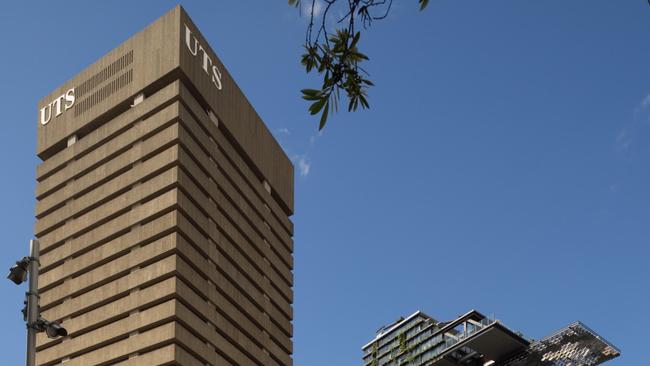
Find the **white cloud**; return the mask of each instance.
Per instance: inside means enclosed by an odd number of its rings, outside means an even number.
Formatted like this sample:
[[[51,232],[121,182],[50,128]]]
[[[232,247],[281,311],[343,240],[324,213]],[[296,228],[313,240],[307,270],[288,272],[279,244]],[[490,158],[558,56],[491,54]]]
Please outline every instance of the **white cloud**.
[[[298,164],[300,175],[301,176],[306,176],[309,174],[311,167],[311,162],[309,162],[307,156],[303,156],[298,159]]]
[[[289,155],[292,162],[296,168],[298,176],[305,177],[310,174],[313,163],[311,157],[311,153],[314,148],[319,137],[322,136],[322,132],[317,134],[313,133],[310,137],[309,135],[308,143],[305,149],[300,153],[296,153]],[[282,132],[280,130],[275,130],[276,133]]]
[[[316,133],[317,134],[312,134],[309,139],[309,143],[311,147],[312,146],[315,144],[316,140],[322,136],[323,136],[323,131],[321,130]]]
[[[288,128],[280,128],[275,130],[276,133],[281,134],[289,135],[291,134]]]

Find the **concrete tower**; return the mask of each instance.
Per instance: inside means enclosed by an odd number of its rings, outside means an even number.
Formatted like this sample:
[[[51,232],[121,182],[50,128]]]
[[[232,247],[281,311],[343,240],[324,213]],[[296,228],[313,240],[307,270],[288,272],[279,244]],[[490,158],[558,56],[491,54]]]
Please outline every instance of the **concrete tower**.
[[[292,366],[293,234],[293,166],[205,39],[181,7],[175,8],[38,102],[38,156],[43,160],[37,169],[35,236],[41,241],[40,303],[44,318],[62,321],[70,336],[52,341],[39,334],[37,360],[38,365],[89,366],[93,365]]]

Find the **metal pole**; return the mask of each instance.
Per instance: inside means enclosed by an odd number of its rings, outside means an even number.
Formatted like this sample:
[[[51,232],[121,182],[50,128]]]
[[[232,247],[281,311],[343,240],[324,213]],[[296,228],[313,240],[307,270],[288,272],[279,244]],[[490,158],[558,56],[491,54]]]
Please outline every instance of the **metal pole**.
[[[36,324],[39,317],[39,306],[38,285],[38,281],[40,262],[39,264],[40,248],[39,241],[35,239],[30,241],[29,283],[29,291],[27,294],[27,345],[26,366],[35,366],[36,336],[37,332],[36,328]]]

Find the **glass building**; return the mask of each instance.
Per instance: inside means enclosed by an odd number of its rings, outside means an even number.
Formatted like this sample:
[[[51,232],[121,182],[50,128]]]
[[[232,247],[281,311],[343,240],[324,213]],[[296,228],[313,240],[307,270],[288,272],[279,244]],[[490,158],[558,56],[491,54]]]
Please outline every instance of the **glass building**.
[[[487,317],[477,311],[473,310],[453,320],[440,322],[419,311],[406,318],[401,318],[395,322],[379,329],[375,338],[363,347],[363,366],[536,366],[594,366],[619,356],[619,350],[580,322],[574,323],[538,341],[526,339],[521,333],[514,332],[493,317]]]

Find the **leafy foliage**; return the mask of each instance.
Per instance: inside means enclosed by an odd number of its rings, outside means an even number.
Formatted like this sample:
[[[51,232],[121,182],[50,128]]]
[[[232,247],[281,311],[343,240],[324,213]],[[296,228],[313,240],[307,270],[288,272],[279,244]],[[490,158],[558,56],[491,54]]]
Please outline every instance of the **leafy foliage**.
[[[347,99],[347,111],[356,111],[360,105],[364,110],[370,107],[368,100],[368,88],[374,85],[365,69],[359,64],[370,59],[358,49],[362,31],[356,30],[359,23],[365,31],[375,20],[385,19],[389,14],[393,0],[342,0],[344,10],[343,15],[335,24],[346,24],[348,26],[337,28],[333,31],[328,30],[327,21],[329,12],[339,0],[311,0],[308,9],[310,9],[310,22],[307,29],[304,47],[304,53],[301,57],[301,63],[308,73],[314,71],[322,76],[322,83],[319,89],[305,89],[301,91],[303,99],[310,101],[309,111],[312,116],[320,113],[319,131],[323,129],[326,124],[330,111],[338,112],[342,92]],[[318,2],[324,4],[320,25],[316,26],[314,22],[318,16],[315,12]],[[421,11],[428,5],[430,0],[418,0]],[[302,0],[288,0],[289,5],[300,7]]]

